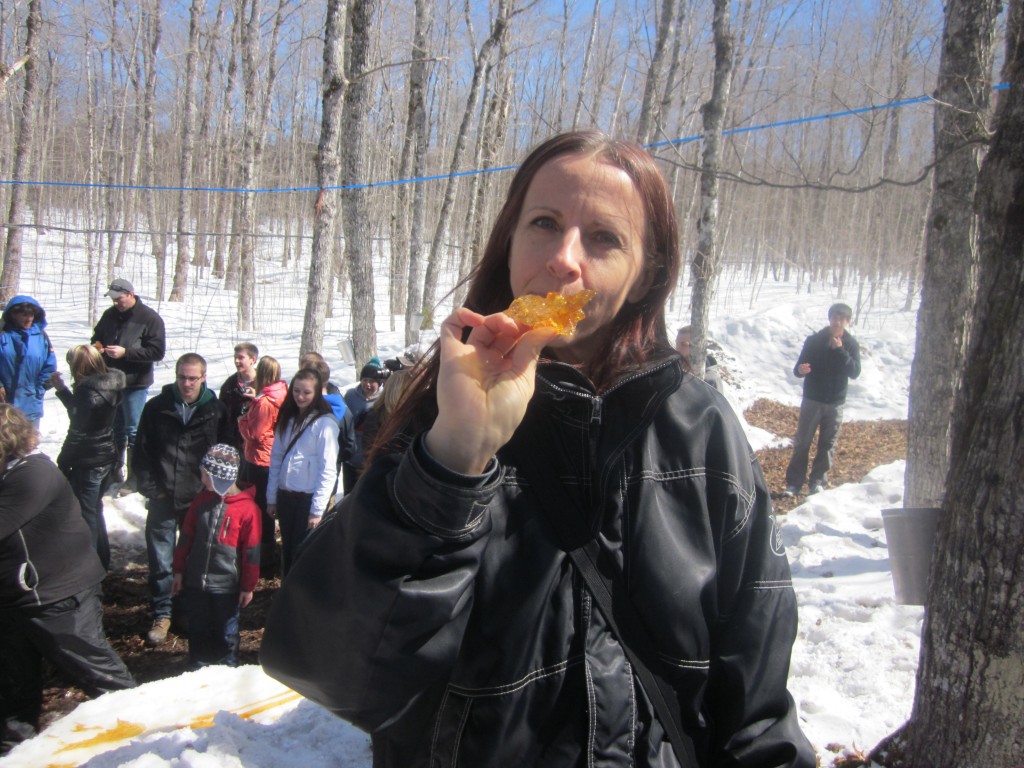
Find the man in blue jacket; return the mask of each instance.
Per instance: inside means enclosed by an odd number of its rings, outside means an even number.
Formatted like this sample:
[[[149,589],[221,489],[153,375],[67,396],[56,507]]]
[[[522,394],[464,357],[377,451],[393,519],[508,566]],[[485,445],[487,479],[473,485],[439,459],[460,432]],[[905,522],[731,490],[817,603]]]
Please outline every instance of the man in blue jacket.
[[[859,343],[846,329],[852,319],[852,310],[847,304],[835,303],[828,310],[829,325],[807,337],[794,369],[794,375],[804,379],[802,399],[796,436],[793,440],[793,452],[787,469],[785,496],[794,496],[800,492],[807,474],[810,447],[816,431],[818,433],[818,446],[810,472],[809,493],[814,494],[826,487],[827,475],[833,461],[849,380],[857,378],[861,371]]]
[[[37,426],[43,412],[43,397],[45,390],[51,387],[50,379],[56,370],[56,362],[53,349],[45,330],[47,324],[45,312],[36,299],[26,295],[16,295],[7,304],[2,314],[3,328],[0,332],[0,402],[8,402],[23,412],[30,422]]]

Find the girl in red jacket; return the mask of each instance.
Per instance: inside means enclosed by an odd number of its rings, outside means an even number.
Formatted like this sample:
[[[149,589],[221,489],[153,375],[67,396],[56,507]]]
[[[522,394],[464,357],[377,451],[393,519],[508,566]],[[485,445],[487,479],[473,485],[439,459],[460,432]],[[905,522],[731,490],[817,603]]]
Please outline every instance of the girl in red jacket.
[[[189,652],[191,664],[198,667],[214,664],[237,666],[239,642],[239,613],[252,599],[259,576],[261,526],[260,511],[254,500],[255,489],[251,486],[241,489],[236,485],[240,457],[236,449],[226,444],[217,444],[210,448],[200,464],[204,489],[193,501],[186,515],[174,556],[172,594],[183,592],[188,621]]]
[[[279,559],[276,551],[275,522],[267,513],[266,497],[270,460],[278,414],[288,392],[287,383],[281,379],[281,368],[277,360],[265,355],[257,365],[254,386],[256,394],[238,420],[238,429],[244,441],[244,461],[240,470],[240,479],[255,486],[255,500],[261,511],[262,526],[261,565],[262,575],[268,579],[275,574]]]

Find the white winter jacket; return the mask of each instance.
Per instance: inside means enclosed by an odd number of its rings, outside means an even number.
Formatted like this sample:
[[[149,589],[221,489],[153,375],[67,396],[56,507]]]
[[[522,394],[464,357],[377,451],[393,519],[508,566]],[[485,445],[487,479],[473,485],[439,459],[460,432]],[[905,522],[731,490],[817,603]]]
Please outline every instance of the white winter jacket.
[[[331,413],[319,414],[313,423],[309,425],[290,449],[294,435],[302,427],[302,423],[293,420],[282,433],[276,435],[271,454],[267,492],[267,504],[276,504],[279,490],[313,494],[310,516],[321,516],[326,510],[336,483],[339,425]]]

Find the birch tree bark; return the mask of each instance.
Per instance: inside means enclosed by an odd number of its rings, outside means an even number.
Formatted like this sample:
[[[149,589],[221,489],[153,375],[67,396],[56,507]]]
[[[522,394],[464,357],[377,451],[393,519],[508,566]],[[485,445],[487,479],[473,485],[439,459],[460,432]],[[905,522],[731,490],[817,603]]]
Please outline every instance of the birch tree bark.
[[[931,573],[914,704],[910,720],[901,734],[880,746],[897,759],[885,765],[979,768],[1020,765],[1022,757],[1021,714],[1024,710],[1024,576],[1024,436],[1021,401],[1024,384],[1024,97],[1024,2],[1010,0],[1006,23],[1008,41],[1003,80],[1011,86],[1000,94],[994,123],[995,131],[977,181],[979,286],[971,317],[972,328],[961,390],[957,396],[952,425],[952,444],[944,514],[940,523]],[[976,1],[975,25],[983,26],[989,8]]]
[[[732,75],[733,55],[733,41],[730,29],[729,0],[715,0],[712,27],[715,52],[715,65],[711,96],[703,106],[703,151],[700,180],[700,215],[698,221],[698,242],[692,265],[694,282],[692,296],[691,321],[691,364],[694,375],[704,377],[710,307],[720,267],[718,223],[718,176],[721,164],[720,149]]]
[[[915,355],[911,370],[907,456],[904,499],[905,507],[942,507],[950,454],[950,420],[955,395],[960,386],[964,357],[970,331],[968,320],[975,293],[977,266],[977,221],[972,207],[982,147],[987,131],[996,20],[1002,4],[999,0],[948,0],[946,12],[933,130],[935,160],[931,206],[927,227],[921,303],[918,311]]]
[[[345,234],[345,245],[352,296],[362,298],[352,302],[353,347],[358,365],[376,354],[376,337],[372,251],[369,202],[371,187],[365,186],[367,169],[366,152],[369,104],[369,83],[368,70],[372,21],[376,10],[376,0],[352,0],[349,15],[349,54],[347,58],[348,82],[342,119],[342,134],[344,138],[341,155],[342,177],[348,184],[342,192],[342,202],[344,207],[343,226]]]
[[[41,0],[29,0],[26,22],[25,55],[27,59],[24,67],[25,73],[12,176],[15,182],[27,181],[35,130],[35,106],[38,84],[38,38],[42,25]],[[16,182],[11,190],[6,246],[0,280],[0,303],[5,304],[19,290],[23,233],[21,227],[24,222],[27,187]]]
[[[338,152],[341,117],[347,85],[344,64],[344,38],[347,5],[345,0],[328,0],[324,36],[322,110],[320,134],[316,159],[319,192],[314,209],[312,250],[304,320],[299,355],[322,349],[328,295],[333,272],[333,260],[340,165]]]

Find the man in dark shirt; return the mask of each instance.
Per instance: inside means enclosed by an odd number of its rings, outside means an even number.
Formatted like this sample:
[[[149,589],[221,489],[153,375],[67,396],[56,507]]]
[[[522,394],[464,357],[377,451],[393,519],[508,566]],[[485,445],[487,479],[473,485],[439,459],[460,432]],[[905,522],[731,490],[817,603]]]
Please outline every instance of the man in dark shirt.
[[[859,377],[861,369],[859,343],[846,329],[852,319],[852,310],[847,304],[837,303],[828,308],[829,325],[806,339],[794,369],[794,375],[804,379],[803,392],[797,431],[793,441],[793,452],[787,469],[785,496],[794,496],[799,493],[806,478],[810,447],[816,432],[818,432],[818,446],[810,472],[809,493],[814,494],[826,487],[828,472],[832,466],[849,380]]]
[[[221,442],[226,430],[226,412],[224,406],[206,385],[206,360],[197,354],[187,353],[179,358],[176,365],[176,379],[145,405],[139,424],[138,437],[133,457],[133,469],[139,491],[147,500],[147,516],[145,534],[149,567],[149,586],[155,622],[147,635],[147,644],[152,647],[164,643],[171,624],[172,606],[173,554],[179,528],[191,502],[202,488],[200,462],[210,447]]]
[[[113,300],[113,305],[104,312],[94,328],[91,343],[101,352],[108,367],[124,371],[127,385],[114,422],[115,453],[114,482],[124,482],[125,449],[134,449],[137,426],[147,398],[148,389],[154,381],[153,372],[154,363],[164,358],[166,347],[164,322],[158,313],[138,300],[132,284],[128,280],[120,278],[111,282],[106,296]]]
[[[227,410],[228,425],[224,441],[242,453],[244,446],[244,442],[238,429],[238,419],[248,408],[256,394],[254,387],[256,375],[255,369],[259,353],[256,345],[250,342],[243,342],[235,345],[233,361],[237,372],[229,376],[220,387],[219,398]]]

